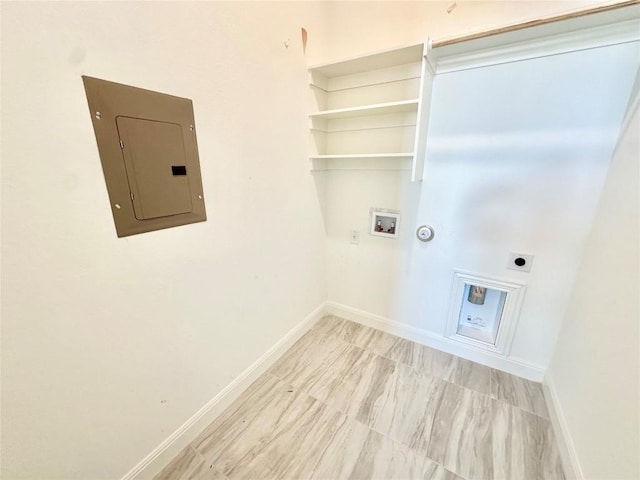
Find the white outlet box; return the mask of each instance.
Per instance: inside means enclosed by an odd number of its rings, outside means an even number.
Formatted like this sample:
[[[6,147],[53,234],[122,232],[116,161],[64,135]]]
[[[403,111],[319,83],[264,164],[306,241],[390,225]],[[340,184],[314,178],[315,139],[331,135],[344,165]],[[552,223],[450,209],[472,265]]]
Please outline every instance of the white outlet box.
[[[360,231],[354,230],[352,230],[350,234],[350,243],[353,244],[359,244],[360,240]]]
[[[516,270],[524,272],[530,272],[534,256],[535,255],[530,254],[526,254],[520,253],[510,252],[507,267],[509,269]]]
[[[400,214],[387,210],[371,210],[371,224],[369,234],[384,237],[397,239],[398,237],[400,218]]]

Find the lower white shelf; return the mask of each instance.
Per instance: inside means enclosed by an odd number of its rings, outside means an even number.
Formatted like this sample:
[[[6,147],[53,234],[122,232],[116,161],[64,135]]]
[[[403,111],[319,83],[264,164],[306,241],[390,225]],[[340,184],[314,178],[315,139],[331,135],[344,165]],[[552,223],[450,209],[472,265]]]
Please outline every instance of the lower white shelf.
[[[310,170],[315,171],[338,170],[411,170],[412,161],[414,156],[412,153],[385,153],[377,154],[354,154],[332,155],[319,155],[310,157]]]

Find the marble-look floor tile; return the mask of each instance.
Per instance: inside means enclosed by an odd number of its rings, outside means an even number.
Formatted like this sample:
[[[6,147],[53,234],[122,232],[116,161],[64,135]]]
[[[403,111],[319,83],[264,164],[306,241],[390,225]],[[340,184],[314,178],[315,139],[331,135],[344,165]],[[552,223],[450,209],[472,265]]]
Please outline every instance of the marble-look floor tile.
[[[384,390],[373,403],[372,407],[367,411],[358,411],[356,418],[382,434],[422,454],[426,451],[437,408],[445,391],[447,383],[434,377],[421,374],[417,370],[402,364],[398,364],[395,370],[386,383]]]
[[[387,354],[387,357],[393,360],[416,369],[420,369],[422,364],[423,346],[402,338],[398,338]]]
[[[191,445],[201,453],[216,447],[222,448],[224,444],[233,442],[235,435],[241,432],[241,427],[233,428],[239,417],[244,426],[256,416],[261,408],[268,408],[271,402],[281,399],[274,394],[285,385],[272,375],[266,374],[260,377],[246,390],[192,441]]]
[[[545,418],[549,418],[549,416],[541,384],[503,372],[496,370],[492,370],[491,385],[491,396],[517,407]]]
[[[226,475],[230,476],[234,468],[242,461],[255,454],[254,449],[268,442],[276,432],[287,428],[302,416],[314,415],[321,406],[318,401],[293,387],[288,386],[268,374],[268,379],[252,392],[250,399],[221,421],[213,423],[212,428],[208,428],[191,444],[201,455],[214,464]]]
[[[387,437],[371,430],[363,424],[348,417],[335,431],[334,436],[325,443],[317,443],[315,447],[317,452],[321,452],[318,460],[309,476],[283,477],[281,478],[308,478],[316,480],[368,479],[413,479],[436,480],[463,480],[432,461],[427,459],[399,443],[393,441]]]
[[[292,369],[301,363],[308,363],[308,361],[317,360],[311,356],[307,356],[310,348],[319,348],[319,344],[324,343],[324,344],[337,345],[333,340],[329,341],[328,337],[320,334],[316,331],[312,329],[307,332],[299,339],[270,367],[269,372],[277,376],[284,376]]]
[[[361,326],[360,330],[351,338],[351,343],[352,343],[368,351],[384,357],[388,357],[388,354],[399,338],[379,330],[364,326]]]
[[[492,413],[491,404],[494,400],[486,396],[448,382],[441,400],[437,408],[426,453],[427,457],[434,460],[449,470],[465,478],[472,480],[484,480],[493,478],[492,432],[491,427]]]
[[[464,478],[459,476],[454,473],[447,470],[443,467],[434,462],[427,458],[426,457],[423,470],[424,470],[422,480],[465,480]]]
[[[454,357],[453,366],[447,373],[445,380],[464,387],[469,388],[485,395],[490,395],[491,389],[491,368],[459,357]]]
[[[333,438],[325,445],[318,449],[320,453],[318,460],[308,478],[316,480],[338,480],[350,478],[356,467],[362,449],[368,437],[370,429],[365,425],[349,417],[337,430]]]
[[[286,383],[297,386],[310,385],[328,371],[334,371],[333,363],[342,357],[344,353],[355,348],[347,343],[312,330],[306,334],[274,365],[269,369],[270,373]]]
[[[421,373],[438,377],[444,379],[450,375],[450,371],[454,368],[454,363],[455,357],[451,355],[410,341],[405,339],[399,339],[389,352],[388,357],[393,360],[414,368]]]
[[[363,327],[359,324],[331,315],[324,317],[315,324],[313,328],[316,332],[326,335],[333,338],[349,342],[352,340]]]
[[[373,479],[409,479],[420,478],[424,473],[424,465],[425,459],[409,449],[393,441],[374,431],[370,431],[356,462],[355,467],[349,478],[366,480]]]
[[[452,383],[489,395],[491,387],[491,368],[479,364],[468,360],[415,343],[405,339],[398,339],[387,355],[391,359],[412,367],[422,373],[437,377]]]
[[[342,413],[308,396],[310,408],[300,411],[275,425],[271,434],[262,438],[251,446],[243,457],[232,467],[225,471],[231,479],[246,480],[253,479],[257,480],[270,479],[303,479],[310,478],[323,453],[336,436],[344,430],[344,426],[348,419]]]
[[[348,443],[349,447],[348,451],[343,449],[338,441],[333,443],[326,451],[321,460],[316,466],[312,478],[320,480],[364,479],[416,479],[423,478],[425,459],[409,449],[361,425],[353,427],[349,432]]]
[[[226,478],[214,465],[207,461],[189,445],[179,453],[159,474],[154,477],[154,480],[226,480]]]
[[[319,399],[344,413],[352,416],[359,415],[366,415],[383,391],[396,366],[395,362],[368,352],[354,345],[350,345],[333,364],[332,368],[326,371],[315,381],[306,383],[300,387],[314,397]]]
[[[493,450],[493,461],[496,479],[547,480],[564,480],[564,475],[560,457],[550,421],[502,402],[494,401],[493,406],[492,436]]]

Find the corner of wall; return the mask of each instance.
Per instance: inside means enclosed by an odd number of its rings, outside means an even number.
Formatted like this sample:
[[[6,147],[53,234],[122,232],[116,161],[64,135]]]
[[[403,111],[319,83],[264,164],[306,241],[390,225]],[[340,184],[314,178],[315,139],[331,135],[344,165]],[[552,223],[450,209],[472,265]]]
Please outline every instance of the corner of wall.
[[[543,390],[553,429],[560,454],[566,478],[569,480],[583,480],[584,476],[578,458],[570,431],[559,399],[551,371],[547,371],[542,384]]]
[[[120,480],[150,480],[156,475],[209,424],[216,418],[256,380],[264,373],[300,338],[308,331],[324,316],[326,309],[325,301],[316,308],[312,312],[224,388],[128,472]]]

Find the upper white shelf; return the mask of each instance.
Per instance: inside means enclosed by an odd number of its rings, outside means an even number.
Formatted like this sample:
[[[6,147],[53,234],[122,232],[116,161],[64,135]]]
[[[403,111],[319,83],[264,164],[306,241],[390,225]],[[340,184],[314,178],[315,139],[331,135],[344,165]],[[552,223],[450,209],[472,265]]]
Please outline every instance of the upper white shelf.
[[[353,117],[368,115],[375,115],[396,113],[405,112],[416,112],[419,104],[419,99],[411,100],[391,102],[355,107],[329,110],[322,111],[309,115],[310,118],[333,119]]]
[[[329,77],[336,77],[381,69],[414,62],[420,62],[423,56],[424,44],[419,44],[359,57],[348,59],[342,61],[319,65],[310,67],[310,71]]]

